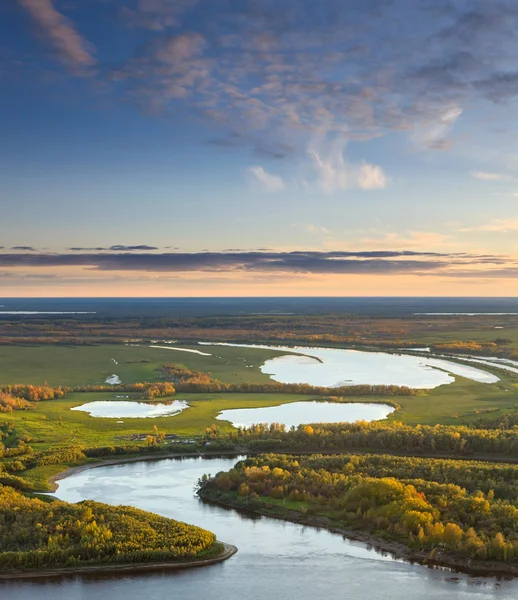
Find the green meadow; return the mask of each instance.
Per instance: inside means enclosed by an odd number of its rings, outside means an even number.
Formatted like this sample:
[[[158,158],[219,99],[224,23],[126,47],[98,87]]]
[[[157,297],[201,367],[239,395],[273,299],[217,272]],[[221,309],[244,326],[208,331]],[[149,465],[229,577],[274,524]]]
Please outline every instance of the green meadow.
[[[260,383],[268,382],[270,378],[262,373],[259,368],[267,359],[287,353],[271,350],[251,349],[220,346],[180,345],[179,347],[212,354],[208,356],[176,350],[151,347],[147,345],[54,346],[50,345],[34,346],[0,346],[0,385],[17,383],[42,385],[46,382],[51,386],[102,385],[110,375],[117,374],[123,383],[150,382],[160,379],[159,367],[170,362],[194,370],[209,372],[218,379],[226,383],[239,383],[243,382]]]
[[[0,347],[0,384],[25,383],[73,386],[101,383],[112,374],[117,374],[124,383],[159,380],[161,365],[171,362],[193,369],[208,372],[224,382],[266,382],[270,379],[258,368],[269,358],[286,353],[269,350],[195,345],[181,347],[207,352],[210,356],[145,346],[108,345],[81,347],[43,346],[39,347]],[[175,399],[187,401],[190,407],[178,415],[148,418],[95,418],[83,411],[72,411],[71,408],[94,401],[118,401],[117,396],[129,395],[132,400],[138,400],[137,394],[123,394],[108,391],[99,393],[70,393],[63,399],[40,402],[34,410],[0,414],[0,422],[14,424],[17,437],[28,436],[35,450],[61,444],[79,444],[88,446],[126,444],[134,434],[151,434],[155,429],[182,437],[200,436],[214,422],[221,431],[231,431],[232,424],[215,419],[222,410],[233,408],[255,408],[318,398],[308,395],[257,393],[179,394],[163,401]],[[401,407],[388,418],[411,424],[456,424],[469,423],[488,415],[495,417],[516,410],[518,403],[518,377],[490,367],[502,378],[500,382],[488,385],[457,377],[455,382],[415,396],[387,397]],[[363,397],[332,398],[344,402],[385,402],[383,396]]]

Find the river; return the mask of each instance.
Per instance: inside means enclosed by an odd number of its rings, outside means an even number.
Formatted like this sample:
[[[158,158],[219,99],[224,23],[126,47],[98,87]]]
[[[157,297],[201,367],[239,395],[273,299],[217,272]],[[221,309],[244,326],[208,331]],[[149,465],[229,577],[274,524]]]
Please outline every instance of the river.
[[[0,584],[0,599],[12,600],[168,600],[172,598],[183,600],[267,600],[271,599],[294,600],[342,600],[346,597],[355,600],[449,600],[453,597],[457,600],[515,599],[518,594],[518,581],[497,581],[493,579],[475,578],[398,561],[368,548],[364,544],[345,540],[339,535],[313,528],[263,517],[256,518],[203,503],[194,494],[194,485],[201,475],[230,469],[237,458],[187,458],[133,462],[84,470],[60,481],[57,497],[73,503],[86,498],[113,504],[127,504],[210,529],[221,539],[237,546],[240,552],[226,562],[208,567],[174,572],[137,574],[130,576],[99,575],[75,576],[45,580],[4,582]]]

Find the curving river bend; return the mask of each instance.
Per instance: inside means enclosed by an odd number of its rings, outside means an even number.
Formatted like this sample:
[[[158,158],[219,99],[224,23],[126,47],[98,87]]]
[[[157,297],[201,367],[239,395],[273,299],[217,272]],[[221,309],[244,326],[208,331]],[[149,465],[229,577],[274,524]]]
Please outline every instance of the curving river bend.
[[[153,460],[107,466],[83,471],[60,481],[57,497],[64,500],[74,502],[87,498],[112,504],[128,504],[211,529],[221,539],[237,545],[240,551],[228,561],[214,566],[177,572],[138,574],[131,576],[79,576],[61,579],[0,583],[0,598],[8,600],[158,600],[174,598],[184,600],[265,600],[281,598],[285,600],[342,600],[347,597],[356,600],[449,600],[453,597],[457,600],[515,599],[518,594],[518,581],[502,581],[474,578],[397,561],[369,549],[363,544],[344,540],[341,536],[313,528],[266,518],[252,518],[231,510],[204,504],[193,493],[195,483],[202,474],[228,470],[239,459],[218,457]]]

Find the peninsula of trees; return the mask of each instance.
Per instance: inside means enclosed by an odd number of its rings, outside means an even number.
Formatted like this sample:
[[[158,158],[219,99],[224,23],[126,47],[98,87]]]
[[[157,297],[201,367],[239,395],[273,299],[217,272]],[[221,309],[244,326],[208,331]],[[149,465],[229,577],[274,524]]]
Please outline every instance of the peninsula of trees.
[[[223,552],[222,544],[216,542],[214,534],[203,529],[130,507],[116,507],[92,501],[84,501],[77,504],[71,504],[59,501],[47,502],[28,498],[12,488],[0,486],[0,577],[6,572],[78,567],[93,565],[195,561],[216,557]]]

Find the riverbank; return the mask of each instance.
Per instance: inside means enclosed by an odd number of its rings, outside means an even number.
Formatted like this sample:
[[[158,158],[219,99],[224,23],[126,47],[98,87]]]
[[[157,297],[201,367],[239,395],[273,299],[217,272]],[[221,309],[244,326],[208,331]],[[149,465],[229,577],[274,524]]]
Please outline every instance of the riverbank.
[[[4,573],[0,572],[0,581],[4,580],[27,579],[36,579],[67,576],[85,574],[132,574],[136,572],[143,572],[164,571],[195,568],[216,564],[224,561],[236,554],[238,550],[236,546],[222,542],[216,542],[223,546],[223,552],[219,555],[214,557],[189,561],[179,562],[170,562],[166,561],[145,563],[109,564],[80,566],[67,568],[51,568],[43,570],[33,571],[16,571]]]
[[[325,516],[307,515],[275,505],[265,506],[258,508],[245,508],[237,502],[223,501],[206,488],[198,490],[198,496],[204,501],[235,510],[322,529],[341,535],[350,540],[363,543],[379,552],[390,554],[395,559],[436,569],[444,569],[477,577],[518,578],[518,564],[505,564],[500,562],[486,561],[475,561],[471,559],[454,556],[450,554],[436,550],[434,554],[427,552],[414,551],[403,544],[398,542],[381,538],[372,533],[340,527],[333,524],[332,520]]]
[[[58,485],[58,481],[88,469],[134,462],[147,461],[154,461],[175,458],[197,458],[250,456],[254,456],[266,453],[294,455],[309,455],[314,454],[333,455],[356,454],[372,454],[379,455],[388,454],[401,457],[432,458],[448,460],[481,461],[495,463],[514,464],[518,463],[518,457],[481,454],[465,455],[458,455],[438,452],[430,453],[412,453],[401,451],[378,451],[373,449],[365,450],[358,449],[342,450],[329,450],[323,451],[322,449],[304,450],[275,449],[251,450],[245,447],[239,447],[234,449],[209,451],[187,452],[176,453],[168,452],[162,453],[158,452],[147,455],[136,455],[119,458],[100,460],[70,467],[49,477],[49,491],[34,490],[34,493],[56,492]]]
[[[202,492],[198,495],[204,500],[224,507],[265,516],[271,518],[324,529],[370,546],[381,552],[385,552],[400,560],[433,568],[445,569],[474,576],[491,577],[518,577],[518,565],[486,561],[474,561],[470,559],[454,556],[438,551],[432,556],[427,552],[414,551],[399,542],[386,540],[367,532],[336,527],[328,517],[307,515],[273,505],[269,507],[252,510],[241,505],[224,502]],[[85,470],[107,466],[146,461],[157,461],[166,459],[234,457],[261,454],[242,447],[232,450],[207,451],[157,454],[142,456],[135,456],[103,460],[71,467],[51,477],[50,483],[54,491],[58,488],[59,481]],[[463,460],[475,460],[495,462],[481,456],[460,457],[452,455],[448,456],[435,454],[436,458]],[[314,454],[316,451],[283,451],[283,454]],[[332,455],[348,454],[351,452],[328,452],[322,453]],[[378,452],[354,452],[360,454],[381,454]],[[501,462],[511,463],[516,461],[502,459]],[[160,569],[160,564],[152,568]],[[423,457],[427,455],[413,455]]]

